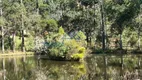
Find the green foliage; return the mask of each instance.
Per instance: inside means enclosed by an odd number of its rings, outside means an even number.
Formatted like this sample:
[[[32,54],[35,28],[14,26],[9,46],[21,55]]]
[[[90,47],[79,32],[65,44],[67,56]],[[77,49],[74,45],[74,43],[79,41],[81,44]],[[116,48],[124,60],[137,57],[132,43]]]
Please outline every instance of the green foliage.
[[[30,35],[31,36],[25,37],[25,45],[26,51],[33,51],[34,49],[34,37]],[[5,44],[3,45],[5,45],[5,49],[12,49],[12,45],[13,41],[12,36],[4,39],[5,40]],[[21,42],[21,37],[17,36],[15,36],[15,49],[17,50],[21,50],[21,44],[22,40]]]
[[[71,55],[71,58],[74,60],[79,60],[84,58],[85,56],[86,49],[84,47],[80,47],[76,50],[78,50],[78,53],[75,53]]]
[[[50,59],[69,60],[82,60],[84,58],[86,51],[85,47],[82,45],[81,40],[79,41],[81,42],[79,42],[74,39],[69,39],[63,38],[65,33],[64,34],[64,30],[61,26],[59,29],[59,33],[54,33],[56,32],[52,33],[46,35],[48,36],[45,37],[47,41],[44,48],[46,49],[43,49],[45,54],[47,54],[47,55]],[[79,37],[81,34],[81,37],[83,33],[81,32],[80,32]]]
[[[58,45],[56,41],[56,43],[51,43],[48,50],[49,53],[49,55],[47,52],[47,56],[48,54],[52,60],[52,58],[55,59],[62,58],[68,60],[80,60],[84,58],[86,49],[85,48],[80,46],[75,40],[71,40],[67,41],[64,45],[64,43],[58,43]]]
[[[76,34],[75,39],[78,40],[85,40],[86,38],[85,34],[81,31],[80,31]]]
[[[5,49],[10,49],[11,45],[10,47],[12,39],[9,37],[4,39],[5,41],[4,45]]]
[[[59,32],[58,33],[63,35],[65,33],[63,28],[61,27],[59,27]]]
[[[84,54],[74,53],[76,54],[74,54],[70,57],[74,60],[79,60],[84,58]]]
[[[30,21],[30,25],[29,29],[36,31],[39,30],[40,32],[42,28],[41,25],[42,27],[41,22],[41,15],[37,14],[31,14],[29,15]]]
[[[25,47],[26,51],[33,51],[34,49],[34,37],[31,35],[30,35],[26,38],[25,39]]]
[[[51,58],[57,58],[55,59],[60,58],[65,58],[67,52],[67,48],[63,45],[61,46],[56,45],[58,44],[54,44],[57,46],[52,47],[51,45],[49,51],[50,54],[49,54]]]
[[[40,21],[41,27],[46,30],[50,32],[54,32],[58,30],[58,26],[57,21],[56,21],[53,19],[44,19]]]
[[[86,49],[83,47],[81,47],[78,49],[78,53],[83,54],[85,53]]]
[[[69,55],[68,53],[67,56],[68,59],[78,60],[83,59],[85,57],[86,49],[85,50],[84,46],[80,45],[81,44],[74,40],[67,40],[69,41],[65,41],[65,45],[67,45]]]
[[[15,39],[15,49],[17,50],[21,50],[21,38],[18,36],[16,36]]]
[[[122,34],[123,38],[122,40],[123,40],[124,45],[131,46],[131,48],[135,46],[137,46],[137,44],[136,44],[138,40],[137,33],[137,32],[130,28],[125,28]]]
[[[91,6],[95,4],[98,3],[99,0],[78,0],[83,4],[81,5],[88,6],[88,5]]]
[[[68,47],[70,49],[76,49],[80,46],[78,45],[76,40],[72,39],[73,40],[69,40],[64,42]]]
[[[0,18],[0,25],[4,26],[6,22],[5,18],[1,17]]]
[[[141,24],[141,17],[142,13],[141,8],[141,0],[103,0],[105,4],[100,5],[102,1],[98,0],[44,0],[23,0],[23,3],[17,0],[3,0],[1,3],[2,12],[3,12],[2,16],[0,18],[0,25],[4,27],[4,37],[8,35],[9,36],[13,31],[18,32],[22,30],[29,30],[32,37],[29,37],[25,38],[25,46],[27,50],[29,50],[33,49],[34,45],[34,37],[45,36],[44,40],[51,44],[55,42],[56,42],[61,44],[65,46],[56,48],[57,47],[50,46],[49,50],[52,54],[62,52],[61,55],[67,52],[70,55],[74,54],[78,54],[80,52],[77,48],[86,47],[86,43],[87,44],[85,40],[87,40],[87,42],[92,44],[97,43],[95,46],[99,46],[100,47],[102,46],[101,41],[102,43],[102,30],[100,22],[104,21],[105,25],[104,25],[107,35],[105,38],[109,38],[106,41],[109,46],[112,42],[108,43],[110,41],[108,41],[110,37],[118,38],[121,33],[122,35],[122,42],[125,44],[122,46],[129,45],[135,47],[138,41],[139,36],[136,32],[141,32],[140,28]],[[21,39],[16,38],[16,49],[20,49]],[[70,39],[73,37],[67,34],[69,33],[78,31],[80,31],[78,33],[73,36],[76,40]],[[9,45],[8,39],[4,39],[7,41],[4,41],[6,45]],[[104,15],[104,18],[100,19],[102,14]],[[104,6],[104,10],[103,11],[102,6]],[[48,32],[45,35],[44,32]],[[17,35],[15,36],[19,36],[20,33]],[[59,28],[58,29],[59,26],[63,26]],[[59,55],[60,57],[60,54],[56,54]],[[98,42],[96,41],[99,40]],[[90,42],[92,41],[93,43]]]
[[[58,25],[56,21],[52,19],[51,19],[47,21],[47,27],[46,27],[48,31],[57,31],[58,29]]]

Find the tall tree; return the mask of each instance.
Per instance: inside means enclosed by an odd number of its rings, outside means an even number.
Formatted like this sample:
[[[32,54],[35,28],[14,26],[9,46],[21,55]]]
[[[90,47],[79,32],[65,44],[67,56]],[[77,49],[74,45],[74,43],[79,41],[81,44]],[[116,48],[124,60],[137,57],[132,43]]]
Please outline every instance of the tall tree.
[[[141,22],[140,24],[141,20],[141,13],[142,5],[140,5],[140,14],[138,16],[139,21],[138,19],[139,23],[138,30],[138,50],[140,50],[141,40],[140,33],[141,35]]]
[[[3,28],[4,24],[2,13],[3,13],[2,8],[2,0],[0,0],[0,20],[1,32],[1,41],[2,49],[2,53],[4,53],[4,26]]]
[[[22,39],[21,48],[22,52],[25,52],[25,38],[24,38],[26,34],[26,32],[30,29],[31,31],[31,29],[30,26],[31,28],[30,18],[28,18],[31,12],[28,11],[30,11],[27,7],[26,9],[26,5],[25,7],[26,3],[24,4],[23,0],[20,1],[21,7],[21,35]]]
[[[104,52],[105,49],[105,22],[104,9],[104,0],[102,0],[100,4],[101,10],[101,21],[102,33],[102,48]]]
[[[23,14],[23,10],[20,11],[22,11],[21,14],[21,24],[22,22],[21,26],[22,30],[21,31],[22,37],[22,41],[21,48],[22,52],[25,52],[25,48],[24,35],[24,27]],[[23,0],[21,0],[21,6],[23,6]]]
[[[9,5],[6,7],[8,7],[7,12],[5,15],[8,15],[6,17],[8,21],[8,26],[10,27],[10,31],[12,34],[13,37],[12,40],[13,38],[12,43],[13,52],[15,52],[15,45],[16,47],[15,42],[16,33],[18,33],[21,29],[21,27],[20,27],[22,23],[21,16],[21,12],[23,12],[23,15],[25,13],[23,7],[22,8],[20,2],[16,1],[13,2],[9,2]]]
[[[114,0],[111,0],[107,1],[107,3],[105,9],[107,14],[108,20],[108,21],[112,23],[111,26],[111,32],[116,35],[119,35],[119,48],[122,49],[123,49],[122,34],[124,29],[130,26],[127,25],[131,24],[129,23],[133,21],[132,20],[136,15],[139,11],[139,6],[138,2],[140,1],[136,0],[138,1],[130,0],[131,1],[127,0],[122,0],[120,1],[116,0],[112,1]]]

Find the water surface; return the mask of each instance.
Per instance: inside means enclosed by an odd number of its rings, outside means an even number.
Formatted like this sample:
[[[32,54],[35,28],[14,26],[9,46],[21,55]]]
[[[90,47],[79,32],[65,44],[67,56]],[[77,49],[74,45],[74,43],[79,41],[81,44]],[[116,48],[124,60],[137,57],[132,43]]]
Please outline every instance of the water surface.
[[[38,59],[35,57],[29,57],[25,56],[21,57],[14,57],[0,58],[0,80],[133,80],[137,79],[142,80],[142,56],[140,55],[118,56],[100,55],[93,55],[88,57],[87,57],[84,62],[80,62],[58,61],[54,61]]]

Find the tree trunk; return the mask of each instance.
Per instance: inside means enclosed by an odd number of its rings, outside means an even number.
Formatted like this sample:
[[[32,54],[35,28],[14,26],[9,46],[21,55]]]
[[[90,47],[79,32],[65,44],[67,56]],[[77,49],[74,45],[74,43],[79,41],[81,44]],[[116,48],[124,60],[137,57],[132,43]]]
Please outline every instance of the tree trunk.
[[[37,47],[37,32],[38,32],[36,28],[35,30],[35,47]],[[37,16],[39,13],[39,9],[38,0],[36,0],[36,8]],[[36,27],[38,27],[37,25]],[[37,53],[37,52],[36,51],[36,53]]]
[[[92,46],[92,38],[91,35],[89,41],[90,39],[90,46]]]
[[[14,54],[15,52],[15,31],[13,34],[13,43],[12,41],[13,49]]]
[[[13,42],[10,34],[8,37],[9,44],[8,44],[10,48],[10,50],[14,49],[12,48],[13,46],[12,47]]]
[[[38,41],[37,32],[35,29],[35,35],[33,36],[35,36],[34,40],[34,44],[35,48],[39,47],[38,46],[37,41]],[[35,50],[35,53],[38,53],[37,50]]]
[[[89,37],[88,30],[85,30],[86,34],[86,35],[87,47],[89,47]]]
[[[140,50],[140,42],[141,44],[140,37],[140,29],[138,32],[138,50]]]
[[[141,58],[142,57],[138,56],[138,68],[142,67],[141,66]]]
[[[25,52],[25,43],[24,34],[24,30],[22,30],[22,43],[21,48],[22,52]]]
[[[36,3],[37,14],[39,14],[39,7],[38,2],[40,1],[36,0],[37,5]]]
[[[104,0],[102,0],[101,5],[101,21],[102,33],[102,48],[104,52],[105,49],[105,31],[104,18]]]
[[[1,36],[1,41],[2,47],[1,45],[2,49],[2,53],[4,53],[4,32],[3,25],[1,25],[1,32],[2,38]],[[1,6],[0,11],[0,15],[2,18],[2,12],[3,14],[2,8]],[[0,0],[0,2],[1,4],[1,0]]]
[[[140,42],[141,44],[140,39],[140,29],[141,25],[139,21],[139,23],[138,34],[138,50],[140,50]],[[142,16],[139,16],[139,20],[140,22],[140,17]],[[141,10],[140,11],[141,13]]]
[[[5,49],[4,48],[4,35],[3,31],[3,27],[2,25],[1,29],[2,41],[2,52],[3,54]]]
[[[22,25],[21,23],[22,30],[21,34],[22,32],[22,41],[21,48],[22,52],[25,52],[25,48],[24,39],[24,27],[23,16],[23,12],[22,10],[21,21]],[[23,0],[21,0],[21,6],[23,4]]]
[[[124,49],[123,48],[122,44],[123,46],[122,41],[122,32],[120,35],[120,39],[119,46],[120,44],[120,49]]]

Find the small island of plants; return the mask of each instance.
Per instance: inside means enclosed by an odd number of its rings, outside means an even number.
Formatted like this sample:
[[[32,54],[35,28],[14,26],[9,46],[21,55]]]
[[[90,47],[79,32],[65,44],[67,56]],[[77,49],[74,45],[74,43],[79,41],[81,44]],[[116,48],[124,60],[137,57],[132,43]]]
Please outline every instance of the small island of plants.
[[[42,54],[46,55],[48,59],[55,60],[69,60],[78,61],[83,60],[84,56],[85,56],[86,48],[85,49],[87,42],[86,44],[85,38],[86,40],[86,37],[82,31],[70,32],[70,34],[65,33],[63,28],[61,26],[58,31],[54,32],[46,32],[44,33],[44,37],[41,37],[39,41],[38,40],[39,44],[40,45],[36,45],[38,46],[36,50],[37,55],[38,54]],[[42,39],[44,40],[41,40]]]

